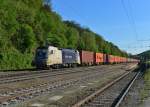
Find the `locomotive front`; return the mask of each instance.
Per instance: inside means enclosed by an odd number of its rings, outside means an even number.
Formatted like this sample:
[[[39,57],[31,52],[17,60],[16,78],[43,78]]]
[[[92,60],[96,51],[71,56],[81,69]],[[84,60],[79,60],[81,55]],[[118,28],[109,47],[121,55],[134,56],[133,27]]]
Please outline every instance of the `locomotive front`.
[[[45,68],[47,64],[48,50],[45,46],[44,48],[38,48],[36,51],[36,53],[34,61],[36,67],[39,68]]]

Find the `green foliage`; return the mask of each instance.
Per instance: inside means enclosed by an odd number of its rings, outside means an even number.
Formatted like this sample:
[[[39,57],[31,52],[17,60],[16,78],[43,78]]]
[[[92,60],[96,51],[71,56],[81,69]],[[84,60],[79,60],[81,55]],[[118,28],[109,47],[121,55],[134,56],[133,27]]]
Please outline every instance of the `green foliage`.
[[[150,82],[150,69],[147,69],[145,72],[144,77],[143,75],[144,82],[144,86],[141,90],[140,93],[141,101],[145,101],[145,98],[146,100],[149,96],[149,94],[150,84],[149,86]]]
[[[31,58],[33,57],[32,54],[29,54],[25,53],[27,54],[22,54],[18,51],[15,50],[17,49],[10,49],[6,51],[1,53],[0,54],[0,65],[1,69],[20,69],[27,68],[31,67]]]
[[[31,51],[35,45],[36,42],[35,41],[36,39],[31,26],[30,26],[26,24],[22,24],[16,35],[15,35],[11,38],[12,42],[12,43],[16,49],[20,50],[22,53],[27,51]]]
[[[150,50],[149,50],[147,51],[146,51],[137,55],[138,56],[142,59],[140,60],[146,61],[150,60]]]
[[[66,36],[68,43],[67,41],[67,46],[68,48],[72,48],[77,49],[77,47],[79,40],[79,33],[75,28],[71,28],[71,27],[67,29]]]
[[[118,47],[113,44],[106,41],[99,35],[93,32],[88,28],[81,27],[78,23],[76,23],[73,21],[62,21],[62,18],[56,12],[52,11],[51,7],[50,0],[0,0],[0,69],[10,69],[27,68],[32,67],[31,64],[33,57],[34,57],[35,49],[40,46],[44,46],[48,44],[62,48],[69,48],[81,50],[87,50],[97,52],[103,52],[109,54],[124,56],[128,55],[126,53],[121,51]]]
[[[95,37],[91,32],[83,31],[81,34],[81,41],[83,41],[83,48],[82,49],[84,50],[95,51],[96,53],[97,49]]]
[[[48,44],[58,47],[62,47],[60,48],[66,47],[67,43],[67,41],[64,35],[59,34],[55,34],[49,33],[48,36],[47,40]]]

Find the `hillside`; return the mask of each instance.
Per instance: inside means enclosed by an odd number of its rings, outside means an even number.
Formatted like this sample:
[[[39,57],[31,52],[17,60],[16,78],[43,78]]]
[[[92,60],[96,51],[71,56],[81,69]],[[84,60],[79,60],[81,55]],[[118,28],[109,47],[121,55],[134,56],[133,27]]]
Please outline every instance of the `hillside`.
[[[142,58],[147,60],[150,59],[150,50],[146,51],[142,53],[138,54],[138,56],[142,57]]]
[[[89,29],[83,27],[76,23],[72,21],[63,21],[60,15],[59,15],[51,9],[51,4],[45,2],[50,0],[0,0],[0,69],[20,69],[33,67],[31,65],[31,63],[35,53],[36,48],[40,46],[44,46],[47,44],[63,48],[70,48],[82,50],[86,50],[98,52],[103,52],[109,54],[117,55],[122,56],[127,56],[127,53],[126,53],[122,51],[116,46],[112,43],[104,40],[100,35],[93,32]]]

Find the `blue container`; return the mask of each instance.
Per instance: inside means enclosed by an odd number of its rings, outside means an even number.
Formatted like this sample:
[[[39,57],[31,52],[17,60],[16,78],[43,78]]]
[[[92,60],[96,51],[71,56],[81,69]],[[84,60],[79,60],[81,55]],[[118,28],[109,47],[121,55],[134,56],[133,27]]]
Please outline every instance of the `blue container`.
[[[62,49],[62,60],[63,64],[70,64],[77,63],[77,51],[76,50],[68,49]]]

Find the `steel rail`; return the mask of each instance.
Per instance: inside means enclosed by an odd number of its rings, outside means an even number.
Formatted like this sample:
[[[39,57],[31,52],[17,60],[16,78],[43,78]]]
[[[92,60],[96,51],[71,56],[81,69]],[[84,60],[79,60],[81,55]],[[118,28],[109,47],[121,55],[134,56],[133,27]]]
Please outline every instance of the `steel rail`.
[[[86,103],[90,101],[98,95],[110,87],[123,78],[128,75],[131,71],[130,71],[126,73],[114,80],[109,83],[100,89],[89,96],[84,99],[80,101],[71,107],[80,107]]]
[[[119,107],[121,103],[125,97],[128,93],[135,81],[141,72],[142,71],[139,71],[130,82],[127,86],[122,92],[119,96],[114,102],[112,105],[112,107]]]

